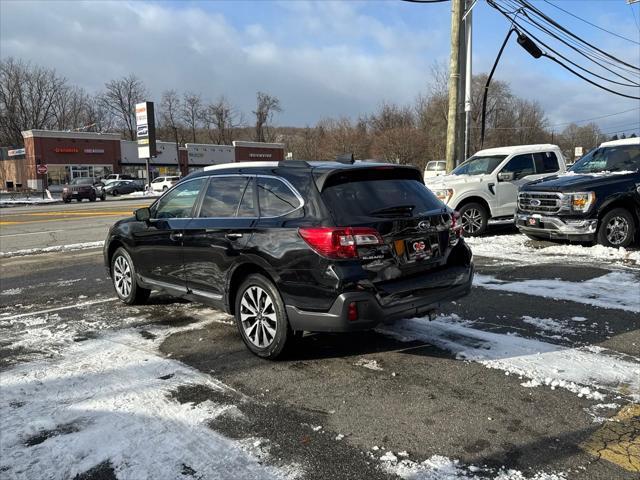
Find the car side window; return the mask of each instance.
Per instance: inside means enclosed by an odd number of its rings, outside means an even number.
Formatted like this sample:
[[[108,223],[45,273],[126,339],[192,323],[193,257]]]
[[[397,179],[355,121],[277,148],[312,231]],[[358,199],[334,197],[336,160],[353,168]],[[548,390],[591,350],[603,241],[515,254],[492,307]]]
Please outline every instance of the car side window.
[[[251,178],[239,176],[213,176],[210,180],[203,200],[200,212],[199,217],[210,218],[224,218],[240,216],[247,217],[255,217],[255,211],[253,189]]]
[[[502,170],[503,173],[514,173],[514,180],[516,180],[535,173],[533,158],[531,154],[526,154],[522,155],[518,155],[511,158]]]
[[[199,178],[184,183],[176,187],[160,199],[158,203],[153,216],[158,219],[175,218],[188,218],[192,217],[193,207],[207,178]]]
[[[534,154],[534,158],[536,166],[537,173],[553,173],[559,171],[559,164],[558,159],[554,152],[541,152]]]
[[[257,181],[258,193],[258,198],[261,217],[277,217],[285,215],[292,212],[301,206],[301,202],[289,187],[282,181],[276,178],[258,177]]]

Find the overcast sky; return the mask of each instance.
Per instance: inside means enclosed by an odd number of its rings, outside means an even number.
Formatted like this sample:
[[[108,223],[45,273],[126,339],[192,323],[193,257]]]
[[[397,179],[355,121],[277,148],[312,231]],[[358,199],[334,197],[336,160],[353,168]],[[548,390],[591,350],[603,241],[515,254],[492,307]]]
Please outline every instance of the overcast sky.
[[[426,91],[432,64],[449,59],[450,3],[426,5],[393,1],[345,2],[269,1],[147,2],[142,1],[82,2],[0,0],[0,57],[12,56],[53,68],[74,83],[92,91],[100,90],[107,80],[132,73],[142,78],[156,102],[164,89],[199,92],[208,100],[223,95],[249,115],[258,89],[279,96],[284,110],[277,118],[278,125],[311,126],[323,117],[356,116],[374,111],[383,100],[407,104]],[[640,101],[614,96],[582,82],[546,59],[534,60],[513,41],[507,48],[494,78],[510,82],[514,93],[544,105],[551,126],[560,124],[633,109],[627,113],[597,120],[604,132],[640,130]],[[625,0],[553,0],[554,4],[618,34],[640,42],[640,3],[630,7]],[[488,72],[509,26],[504,18],[481,0],[474,11],[474,72]],[[576,33],[633,64],[640,64],[640,47],[583,23],[543,1],[534,1],[536,6]]]

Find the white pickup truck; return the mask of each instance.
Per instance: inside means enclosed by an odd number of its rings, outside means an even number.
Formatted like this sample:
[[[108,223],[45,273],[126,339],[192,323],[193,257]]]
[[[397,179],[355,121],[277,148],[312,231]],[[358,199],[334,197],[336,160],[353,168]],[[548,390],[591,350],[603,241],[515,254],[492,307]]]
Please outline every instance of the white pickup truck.
[[[514,146],[487,149],[478,152],[456,168],[448,175],[429,178],[425,179],[426,185],[446,204],[460,213],[464,234],[468,236],[480,235],[485,232],[489,219],[513,219],[516,210],[518,190],[525,183],[566,171],[566,162],[558,146],[550,144]]]

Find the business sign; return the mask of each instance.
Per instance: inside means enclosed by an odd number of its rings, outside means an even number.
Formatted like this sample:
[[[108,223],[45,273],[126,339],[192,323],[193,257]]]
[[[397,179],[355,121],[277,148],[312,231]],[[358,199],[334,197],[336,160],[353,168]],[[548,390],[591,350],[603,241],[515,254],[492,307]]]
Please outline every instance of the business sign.
[[[574,153],[576,158],[579,157],[581,157],[583,154],[583,147],[575,147],[575,151]]]
[[[144,102],[136,104],[135,109],[137,141],[138,147],[138,159],[149,159],[157,156],[156,145],[154,105],[153,102]]]
[[[21,149],[8,150],[7,154],[8,154],[9,157],[24,155],[26,154],[26,152],[25,148],[21,148]]]
[[[87,148],[83,150],[85,154],[104,154],[105,152],[105,150],[104,149],[94,148]]]
[[[55,153],[79,153],[80,149],[76,147],[57,147],[53,149]]]

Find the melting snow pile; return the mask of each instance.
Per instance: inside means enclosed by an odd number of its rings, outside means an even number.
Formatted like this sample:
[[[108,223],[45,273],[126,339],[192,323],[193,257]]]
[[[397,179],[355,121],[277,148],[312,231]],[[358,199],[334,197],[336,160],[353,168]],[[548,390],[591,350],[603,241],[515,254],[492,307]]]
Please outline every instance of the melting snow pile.
[[[640,400],[640,358],[619,355],[596,347],[569,348],[525,338],[510,334],[499,334],[470,328],[471,322],[462,322],[455,316],[441,316],[432,322],[422,318],[403,320],[389,327],[379,329],[380,332],[404,341],[417,340],[427,342],[455,354],[458,359],[478,362],[489,368],[495,368],[527,378],[531,381],[522,385],[531,387],[541,385],[564,388],[583,397],[599,400],[606,398],[600,390],[629,395],[634,400]]]
[[[573,282],[556,279],[526,280],[520,281],[504,281],[488,275],[476,274],[474,278],[474,285],[486,289],[511,292],[576,302],[595,306],[603,308],[624,310],[634,312],[640,312],[640,293],[638,289],[639,279],[635,274],[624,272],[612,272],[605,275],[580,282]]]
[[[88,242],[73,244],[61,245],[42,248],[25,249],[8,252],[0,252],[0,258],[4,258],[18,256],[32,255],[55,252],[64,252],[81,250],[93,248],[98,248],[104,246],[104,241],[96,241],[94,242]]]

